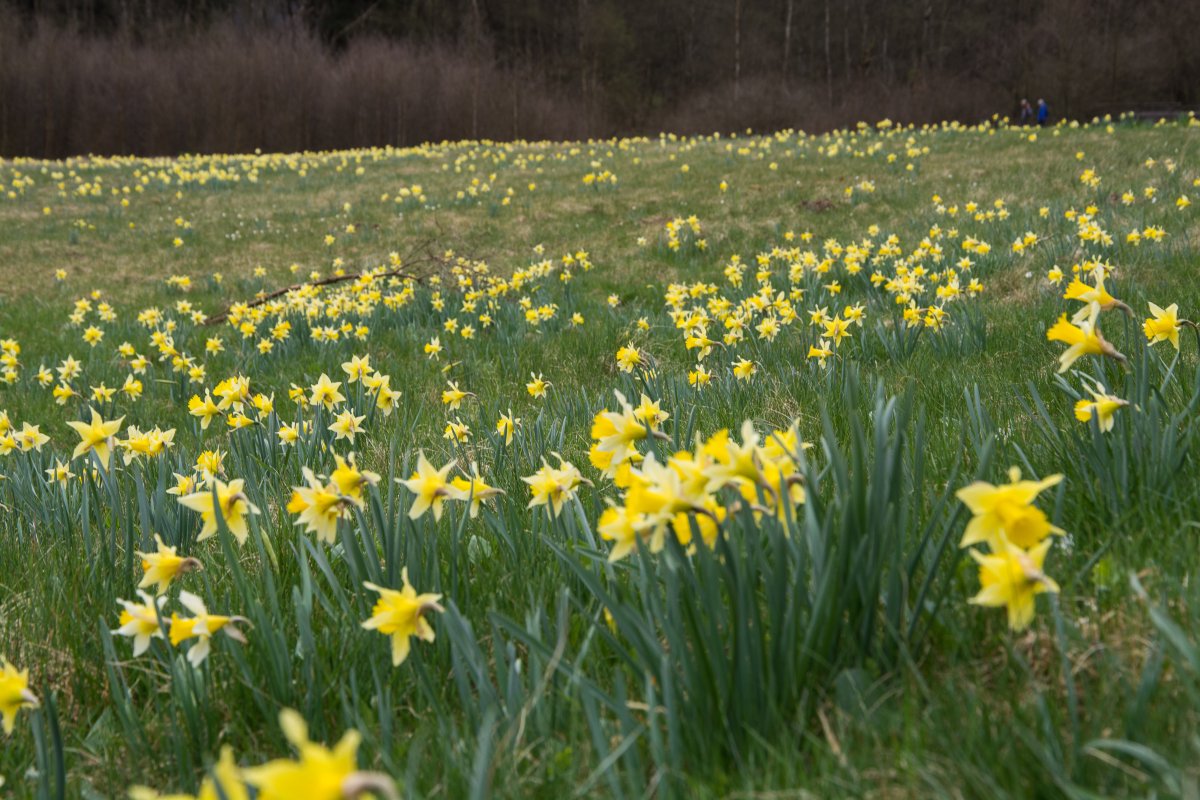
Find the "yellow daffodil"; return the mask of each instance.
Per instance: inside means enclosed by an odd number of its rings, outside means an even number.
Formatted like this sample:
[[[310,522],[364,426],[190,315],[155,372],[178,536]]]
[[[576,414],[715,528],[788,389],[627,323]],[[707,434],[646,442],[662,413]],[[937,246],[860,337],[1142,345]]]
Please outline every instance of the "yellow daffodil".
[[[340,391],[341,383],[333,381],[323,372],[317,382],[310,388],[311,394],[309,401],[312,405],[321,405],[327,410],[331,410],[337,405],[345,401],[345,397]]]
[[[1009,470],[1009,483],[997,486],[983,481],[977,481],[959,490],[956,495],[973,514],[960,543],[961,548],[985,541],[994,551],[1001,549],[1004,540],[1026,548],[1037,544],[1052,534],[1061,534],[1062,530],[1050,524],[1045,514],[1032,504],[1041,492],[1060,483],[1064,476],[1056,474],[1039,481],[1021,480],[1019,468],[1014,467]]]
[[[548,506],[552,509],[555,516],[561,515],[564,504],[574,498],[578,486],[585,481],[576,467],[559,456],[559,468],[550,467],[543,457],[542,466],[534,475],[522,477],[521,480],[529,484],[532,497],[527,507]]]
[[[352,445],[356,435],[364,431],[361,423],[365,420],[365,415],[356,416],[351,409],[347,409],[336,417],[335,421],[329,425],[329,430],[335,434],[335,440],[348,440]]]
[[[260,513],[258,508],[249,499],[244,490],[244,480],[240,479],[231,480],[228,484],[214,477],[215,493],[214,505],[214,490],[207,488],[179,498],[178,502],[188,508],[200,513],[203,524],[202,530],[197,538],[197,542],[203,541],[217,534],[218,528],[217,516],[218,510],[227,527],[240,544],[244,544],[248,534],[248,516]]]
[[[1036,595],[1047,592],[1058,592],[1058,585],[1043,573],[1043,566],[1051,541],[1045,540],[1025,551],[1011,542],[1001,542],[997,552],[987,555],[972,550],[971,555],[979,565],[980,591],[969,602],[979,605],[1006,608],[1009,627],[1016,632],[1027,628],[1034,616]]]
[[[418,594],[408,579],[408,573],[406,567],[402,572],[403,587],[399,590],[388,589],[364,582],[365,587],[381,595],[372,610],[372,616],[361,624],[364,629],[375,630],[392,638],[392,664],[397,667],[406,660],[410,651],[410,638],[414,636],[426,642],[432,642],[436,635],[424,615],[430,612],[442,612],[443,608],[439,604],[441,594]]]
[[[1097,385],[1096,389],[1087,389],[1092,396],[1092,400],[1081,399],[1074,405],[1074,412],[1076,419],[1083,423],[1087,423],[1095,418],[1101,432],[1106,433],[1111,431],[1115,424],[1115,414],[1118,409],[1129,404],[1126,400],[1113,395],[1107,394],[1103,385]]]
[[[5,734],[11,734],[14,728],[17,714],[23,708],[37,707],[39,703],[38,697],[29,690],[28,670],[19,670],[5,658],[0,657],[0,716]]]
[[[211,650],[211,637],[218,632],[222,632],[239,643],[246,644],[246,638],[238,628],[237,624],[249,624],[245,617],[214,615],[209,613],[204,603],[198,596],[186,591],[181,591],[179,602],[194,615],[188,619],[172,613],[169,629],[169,638],[172,645],[178,647],[182,642],[192,639],[198,640],[188,649],[187,659],[194,666],[199,666],[207,657]]]
[[[513,416],[511,408],[507,414],[502,414],[496,425],[496,430],[506,446],[511,446],[515,429],[520,425],[520,419]]]
[[[380,482],[381,476],[375,472],[359,468],[356,462],[356,457],[353,452],[346,457],[335,455],[335,468],[329,477],[340,493],[356,500],[362,500],[365,486],[375,486]]]
[[[426,458],[423,452],[419,452],[417,468],[409,480],[395,479],[415,496],[408,515],[410,519],[417,519],[428,510],[432,510],[435,520],[440,520],[443,510],[443,504],[446,499],[462,499],[461,493],[446,478],[455,463],[451,462],[440,469],[435,469]]]
[[[357,731],[347,731],[332,749],[309,740],[306,723],[298,713],[289,708],[280,712],[279,721],[285,736],[297,751],[297,759],[276,759],[260,766],[247,768],[242,771],[245,781],[257,790],[257,800],[341,800],[370,795],[389,800],[396,798],[393,781],[385,775],[357,771],[357,752],[361,739]]]
[[[212,769],[211,774],[205,777],[201,783],[199,792],[195,795],[175,794],[164,795],[143,786],[130,787],[129,794],[130,800],[249,800],[250,795],[242,776],[242,771],[235,762],[232,749],[226,745],[221,750],[218,762]]]
[[[201,562],[193,557],[184,557],[177,554],[177,548],[166,546],[159,535],[155,534],[157,549],[154,553],[137,552],[138,557],[142,559],[143,577],[138,586],[140,590],[155,585],[157,594],[164,595],[171,582],[182,574],[203,568]]]
[[[531,381],[526,384],[526,389],[530,396],[539,399],[544,399],[547,394],[547,389],[553,386],[547,380],[546,382],[540,373],[535,376],[531,373]]]
[[[75,421],[68,421],[68,425],[78,433],[81,439],[72,454],[73,459],[91,452],[95,453],[101,465],[107,469],[110,465],[115,435],[119,432],[124,417],[107,422],[92,408],[90,423]]]
[[[360,501],[340,492],[336,483],[323,484],[308,467],[303,467],[303,474],[307,485],[294,487],[287,509],[288,513],[299,514],[295,524],[305,526],[306,531],[316,534],[319,540],[330,545],[336,544],[338,521],[350,505],[361,505]]]
[[[452,479],[451,484],[453,488],[457,490],[463,500],[469,501],[469,518],[477,518],[482,502],[490,502],[496,496],[506,494],[500,489],[489,485],[480,477],[478,473],[473,471],[468,477],[457,476]]]
[[[1103,338],[1096,325],[1100,307],[1097,303],[1092,303],[1087,308],[1089,312],[1086,317],[1069,322],[1065,313],[1046,333],[1047,340],[1065,343],[1069,347],[1059,357],[1059,373],[1063,373],[1084,355],[1104,355],[1125,364],[1125,357]]]
[[[160,624],[161,608],[167,599],[165,596],[153,597],[139,590],[138,594],[143,602],[135,603],[121,599],[117,600],[123,607],[119,620],[119,627],[111,633],[132,638],[134,643],[133,656],[138,657],[148,649],[152,638],[162,638],[162,628]]]
[[[448,406],[448,410],[458,410],[464,398],[474,395],[469,392],[461,390],[455,382],[448,382],[448,389],[443,390],[441,397],[442,403]]]
[[[1144,333],[1151,345],[1163,341],[1169,341],[1176,350],[1180,348],[1179,339],[1179,333],[1181,326],[1181,322],[1178,317],[1178,304],[1172,304],[1164,309],[1153,303],[1149,303],[1149,308],[1152,316],[1144,321],[1143,327]]]

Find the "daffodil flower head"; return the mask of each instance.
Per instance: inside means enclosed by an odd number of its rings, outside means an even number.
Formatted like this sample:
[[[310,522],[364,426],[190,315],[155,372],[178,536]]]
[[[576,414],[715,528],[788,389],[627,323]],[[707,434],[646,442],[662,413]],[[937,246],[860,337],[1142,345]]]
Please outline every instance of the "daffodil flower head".
[[[364,583],[365,587],[379,594],[379,598],[374,606],[371,617],[361,624],[364,629],[375,630],[392,638],[392,664],[397,667],[406,660],[410,651],[410,639],[414,636],[426,642],[434,641],[435,633],[425,616],[429,612],[440,612],[444,610],[439,603],[442,595],[428,593],[418,594],[409,581],[406,567],[402,572],[403,587],[399,590],[383,588],[371,583]]]
[[[129,789],[130,800],[250,800],[249,791],[242,777],[242,770],[238,767],[234,758],[232,748],[225,746],[221,750],[219,760],[202,782],[198,794],[194,795],[182,794],[161,794],[145,786],[134,786]]]
[[[1045,514],[1032,504],[1042,491],[1058,484],[1064,477],[1060,474],[1052,475],[1040,481],[1021,480],[1019,468],[1014,467],[1009,470],[1009,483],[997,486],[981,481],[977,481],[959,490],[956,495],[973,514],[960,543],[960,548],[979,543],[987,543],[995,552],[1001,549],[1004,541],[1026,548],[1036,545],[1052,534],[1063,534],[1062,530],[1049,522]]]
[[[124,417],[106,422],[95,410],[91,409],[91,421],[87,423],[76,421],[68,421],[68,425],[74,429],[79,435],[81,440],[73,452],[72,458],[77,458],[90,452],[94,452],[103,467],[107,470],[111,463],[112,450],[114,443],[114,438],[120,430]]]
[[[129,637],[134,640],[133,657],[141,656],[149,647],[152,638],[162,638],[161,609],[167,598],[161,595],[156,598],[138,589],[138,595],[143,602],[135,603],[121,599],[117,600],[123,607],[119,620],[119,627],[111,633]]]
[[[331,545],[336,543],[338,522],[350,506],[361,505],[361,501],[349,495],[343,494],[336,483],[323,484],[308,467],[303,467],[303,474],[306,482],[305,486],[294,487],[292,495],[287,507],[289,513],[298,514],[296,525],[304,525],[308,532],[315,533],[322,542]]]
[[[352,452],[345,458],[339,455],[335,455],[335,468],[329,477],[332,482],[337,485],[338,491],[346,495],[361,501],[365,486],[375,486],[380,482],[381,476],[377,473],[359,468],[356,462],[356,454]]]
[[[409,519],[417,519],[427,511],[432,510],[435,520],[440,520],[443,510],[445,499],[462,499],[461,491],[453,487],[447,477],[455,462],[451,462],[439,469],[435,469],[421,450],[418,455],[417,469],[409,479],[395,479],[415,496],[409,511]]]
[[[1065,343],[1069,347],[1059,357],[1059,373],[1063,373],[1084,355],[1104,355],[1125,364],[1126,358],[1102,337],[1097,326],[1097,320],[1100,310],[1100,304],[1092,303],[1081,309],[1082,315],[1077,313],[1073,321],[1068,321],[1065,313],[1061,315],[1058,321],[1046,333],[1047,340]]]
[[[260,766],[243,769],[244,780],[256,789],[258,800],[340,800],[357,797],[369,791],[389,800],[396,796],[393,782],[385,775],[357,771],[357,751],[362,737],[356,730],[347,731],[332,749],[309,740],[306,722],[295,710],[285,709],[280,714],[279,721],[285,736],[298,752],[295,759],[277,759]]]
[[[612,478],[619,467],[630,459],[635,452],[633,444],[647,437],[649,430],[620,392],[614,392],[622,409],[620,412],[612,412],[605,409],[597,413],[592,424],[591,435],[595,441],[589,452],[589,459],[593,466],[604,473],[606,477]]]
[[[37,707],[39,703],[38,697],[29,690],[28,670],[19,670],[5,658],[0,657],[0,717],[5,734],[11,734],[14,728],[17,714],[23,708]]]
[[[472,464],[472,471],[468,477],[457,476],[452,479],[451,486],[458,491],[462,499],[469,502],[469,516],[473,519],[478,516],[482,501],[491,502],[495,496],[506,494],[502,489],[488,485],[479,474],[477,465]]]
[[[1172,304],[1164,309],[1153,303],[1148,303],[1152,316],[1143,322],[1143,331],[1150,345],[1163,341],[1169,341],[1175,349],[1179,350],[1179,332],[1181,325],[1178,315],[1178,304]]]
[[[1094,417],[1101,432],[1108,433],[1115,427],[1115,412],[1129,403],[1124,399],[1108,393],[1102,384],[1097,384],[1095,388],[1088,388],[1088,392],[1093,396],[1091,400],[1081,399],[1075,403],[1074,412],[1076,419],[1084,423],[1089,423]]]
[[[155,534],[157,549],[154,553],[137,552],[138,557],[142,559],[143,577],[137,588],[142,589],[156,585],[156,593],[160,595],[165,594],[170,583],[179,576],[191,571],[203,569],[201,562],[193,557],[184,557],[177,554],[177,548],[165,545],[159,535]]]
[[[1014,632],[1027,628],[1034,616],[1036,595],[1048,592],[1058,592],[1059,586],[1043,573],[1043,564],[1052,540],[1047,539],[1026,550],[1008,541],[1002,541],[994,554],[986,555],[976,550],[969,551],[979,566],[980,592],[969,601],[973,604],[1006,608],[1009,626]]]
[[[551,467],[543,457],[541,468],[531,476],[524,476],[520,479],[530,486],[531,499],[526,507],[548,506],[556,517],[561,515],[564,505],[575,497],[578,486],[587,482],[576,467],[562,458],[560,454],[554,453],[559,461],[559,468]]]
[[[237,625],[250,623],[246,618],[238,616],[215,615],[209,613],[203,601],[197,596],[185,590],[180,593],[180,603],[195,616],[189,618],[181,617],[176,613],[172,614],[169,627],[169,638],[172,645],[178,647],[182,642],[192,639],[198,640],[188,649],[187,659],[194,666],[199,666],[207,657],[211,650],[211,637],[219,631],[242,644],[246,644],[246,638]]]
[[[236,479],[226,483],[214,477],[213,486],[179,498],[180,504],[200,513],[203,525],[197,541],[203,541],[216,535],[219,528],[218,514],[240,545],[244,544],[248,534],[248,516],[260,514],[258,507],[251,503],[244,491],[244,479]]]
[[[1063,295],[1064,299],[1077,300],[1087,304],[1095,304],[1105,311],[1118,308],[1128,311],[1128,307],[1108,292],[1105,288],[1104,267],[1098,266],[1094,273],[1095,285],[1091,286],[1081,281],[1077,275],[1068,286]]]

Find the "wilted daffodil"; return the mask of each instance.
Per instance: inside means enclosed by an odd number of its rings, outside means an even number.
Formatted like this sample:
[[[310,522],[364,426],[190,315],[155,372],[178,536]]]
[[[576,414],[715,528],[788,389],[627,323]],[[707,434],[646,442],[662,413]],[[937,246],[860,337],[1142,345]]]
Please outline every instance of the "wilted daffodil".
[[[201,514],[203,525],[197,541],[203,541],[217,534],[218,528],[216,510],[218,506],[222,519],[239,544],[244,544],[248,534],[248,515],[259,514],[259,509],[252,503],[244,492],[244,480],[240,479],[231,480],[228,484],[214,477],[215,497],[213,488],[207,488],[179,498],[179,503]]]
[[[403,587],[399,590],[387,589],[371,583],[364,583],[365,587],[380,595],[372,611],[372,616],[362,624],[363,629],[374,630],[392,637],[392,661],[394,666],[398,666],[405,661],[410,651],[410,638],[414,636],[426,642],[432,642],[436,636],[424,615],[429,612],[440,612],[444,610],[439,604],[441,594],[418,594],[410,583],[406,567],[402,572]]]

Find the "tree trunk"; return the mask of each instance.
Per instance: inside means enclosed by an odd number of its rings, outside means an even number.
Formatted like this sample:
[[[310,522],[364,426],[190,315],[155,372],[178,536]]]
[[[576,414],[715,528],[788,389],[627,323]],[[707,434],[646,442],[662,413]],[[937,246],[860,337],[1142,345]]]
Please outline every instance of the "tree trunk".
[[[734,101],[735,105],[738,103],[740,95],[741,51],[741,16],[742,0],[734,0]]]
[[[482,38],[483,28],[481,14],[478,0],[472,0],[473,17],[472,21],[473,33],[473,45],[476,51],[472,71],[471,128],[471,139],[478,139],[478,111],[480,88],[480,60],[482,56]]]
[[[830,7],[830,0],[824,0],[824,49],[826,73],[826,83],[828,104],[831,109],[833,106],[833,72],[831,56],[831,30]]]
[[[850,0],[843,0],[843,11],[842,20],[843,44],[844,74],[847,80],[850,78],[852,70],[852,63],[850,41],[851,13],[850,4]]]
[[[791,46],[792,24],[794,5],[794,0],[787,0],[786,5],[784,24],[784,37],[783,52],[781,70],[781,85],[784,90],[788,89],[789,79],[789,63]]]

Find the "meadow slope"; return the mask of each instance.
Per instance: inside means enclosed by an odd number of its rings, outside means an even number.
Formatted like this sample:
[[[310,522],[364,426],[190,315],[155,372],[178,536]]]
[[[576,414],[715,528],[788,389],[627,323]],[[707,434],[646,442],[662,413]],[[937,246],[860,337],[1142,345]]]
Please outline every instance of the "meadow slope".
[[[1200,121],[1150,124],[1104,119],[1045,128],[865,125],[816,137],[797,132],[560,143],[468,142],[328,153],[0,161],[0,705],[5,721],[0,777],[13,796],[203,796],[308,796],[515,797],[1016,797],[1195,796],[1200,778],[1200,600],[1193,574],[1200,559],[1200,329]]]

